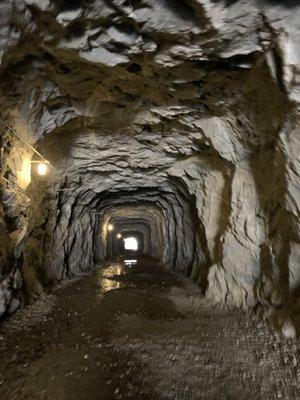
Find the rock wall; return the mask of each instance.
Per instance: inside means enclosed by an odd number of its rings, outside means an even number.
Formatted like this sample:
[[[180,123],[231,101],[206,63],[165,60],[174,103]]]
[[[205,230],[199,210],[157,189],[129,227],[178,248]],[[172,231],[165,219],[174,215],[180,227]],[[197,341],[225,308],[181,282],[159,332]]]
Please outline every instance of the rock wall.
[[[32,171],[31,185],[24,184],[24,160],[33,153],[2,126],[1,174],[8,179],[2,186],[1,205],[1,266],[0,315],[10,311],[12,299],[16,299],[14,307],[38,296],[44,288],[68,277],[85,273],[112,252],[106,224],[126,224],[129,230],[139,225],[139,231],[148,238],[147,251],[172,268],[185,272],[197,281],[204,294],[215,301],[246,307],[253,307],[283,329],[287,322],[287,308],[300,289],[299,184],[299,60],[300,8],[296,1],[188,0],[100,1],[26,0],[1,3],[1,29],[0,33],[1,75],[0,91],[1,117],[36,146],[56,168],[43,180]]]

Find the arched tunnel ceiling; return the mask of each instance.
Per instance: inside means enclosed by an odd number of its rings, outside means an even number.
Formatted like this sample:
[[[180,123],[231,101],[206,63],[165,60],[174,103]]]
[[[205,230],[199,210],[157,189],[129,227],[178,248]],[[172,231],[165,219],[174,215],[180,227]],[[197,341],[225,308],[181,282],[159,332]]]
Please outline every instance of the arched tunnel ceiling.
[[[196,235],[191,219],[190,210],[190,200],[182,195],[181,191],[172,185],[163,190],[155,189],[137,189],[136,191],[109,193],[96,202],[98,212],[99,230],[102,235],[102,242],[98,241],[96,246],[100,261],[105,258],[108,239],[112,233],[107,230],[108,223],[115,227],[119,222],[131,226],[135,223],[144,225],[149,237],[150,254],[154,257],[160,259],[167,265],[175,265],[184,270],[190,266],[196,256],[192,248],[194,245],[192,238]],[[177,243],[182,241],[182,235],[185,235],[188,243],[184,246]],[[118,232],[113,232],[114,235]]]
[[[200,133],[196,123],[200,116],[209,114],[222,115],[231,107],[239,107],[239,102],[249,89],[245,84],[253,67],[262,55],[268,52],[273,39],[273,29],[289,29],[286,20],[296,21],[297,13],[293,13],[292,3],[287,7],[275,1],[275,7],[267,1],[245,3],[233,2],[228,6],[225,2],[165,0],[160,2],[152,0],[132,2],[119,0],[82,2],[25,0],[16,2],[3,1],[1,8],[2,19],[8,23],[3,31],[2,68],[5,78],[1,83],[3,91],[13,93],[9,100],[2,96],[2,106],[9,111],[15,110],[21,122],[25,118],[37,138],[63,128],[63,143],[68,130],[72,137],[83,127],[110,132],[149,133],[150,141],[155,142],[163,128],[185,132],[193,141],[193,132],[198,143]],[[172,139],[168,138],[165,144],[172,155]],[[287,76],[286,85],[293,82],[292,76]],[[296,60],[291,57],[287,61],[291,66]],[[14,20],[10,20],[13,6]],[[276,8],[281,18],[276,18]],[[293,40],[295,31],[290,33]]]
[[[17,128],[38,140],[41,151],[59,170],[66,173],[68,182],[83,189],[99,192],[132,188],[161,186],[169,175],[174,163],[202,155],[220,158],[234,164],[251,156],[253,146],[275,142],[274,131],[280,126],[282,117],[288,109],[288,102],[282,100],[284,96],[274,85],[277,75],[272,51],[273,29],[280,30],[287,20],[295,21],[296,17],[292,2],[288,7],[280,6],[278,12],[282,19],[276,18],[276,7],[263,0],[260,4],[249,2],[241,8],[239,2],[223,3],[172,0],[156,1],[93,1],[89,2],[29,1],[13,2],[14,22],[10,22],[11,2],[3,2],[2,9],[10,34],[4,42],[2,65],[3,78],[0,102],[4,114],[8,112]],[[263,103],[264,118],[257,118],[248,111],[255,103],[258,110]],[[281,77],[280,84],[286,87],[297,82],[289,73]],[[265,92],[273,98],[273,104],[266,104]],[[292,63],[296,61],[291,56],[286,62],[295,73]],[[293,97],[294,91],[289,89],[288,94]],[[60,185],[64,176],[59,175]]]

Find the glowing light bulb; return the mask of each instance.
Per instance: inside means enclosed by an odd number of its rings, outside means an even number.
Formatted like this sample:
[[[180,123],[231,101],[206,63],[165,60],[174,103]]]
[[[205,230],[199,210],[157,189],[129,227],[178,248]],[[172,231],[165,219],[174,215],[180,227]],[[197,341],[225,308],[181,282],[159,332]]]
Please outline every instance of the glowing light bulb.
[[[123,236],[119,233],[117,235],[118,240],[119,239]]]
[[[112,231],[113,229],[113,225],[109,224],[108,225],[108,231]]]
[[[38,175],[43,176],[45,176],[47,174],[48,170],[48,166],[46,162],[42,161],[38,163],[37,167],[37,171]]]

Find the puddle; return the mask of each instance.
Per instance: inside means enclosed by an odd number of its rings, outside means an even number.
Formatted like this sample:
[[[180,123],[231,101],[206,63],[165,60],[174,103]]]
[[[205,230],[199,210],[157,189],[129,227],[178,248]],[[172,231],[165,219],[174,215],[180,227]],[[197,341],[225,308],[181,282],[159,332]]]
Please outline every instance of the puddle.
[[[101,290],[100,296],[112,290],[120,289],[120,288],[126,286],[123,282],[116,279],[118,276],[123,275],[125,271],[124,266],[124,265],[120,263],[116,263],[102,270],[99,274],[99,286]]]

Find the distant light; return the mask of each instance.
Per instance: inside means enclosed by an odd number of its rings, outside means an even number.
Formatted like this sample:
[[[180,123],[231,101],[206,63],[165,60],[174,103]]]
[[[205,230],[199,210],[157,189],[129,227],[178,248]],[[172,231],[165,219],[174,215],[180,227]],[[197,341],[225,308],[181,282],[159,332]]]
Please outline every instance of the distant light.
[[[108,229],[107,227],[108,231],[112,231],[114,228],[112,224],[108,224]]]
[[[122,236],[119,232],[117,235],[118,240],[119,239],[123,237]]]
[[[134,251],[138,250],[138,240],[134,237],[128,237],[124,239],[124,246],[125,250],[132,250]]]
[[[48,166],[46,162],[42,161],[38,163],[37,167],[37,171],[38,175],[43,176],[45,176],[47,174],[48,170]]]

